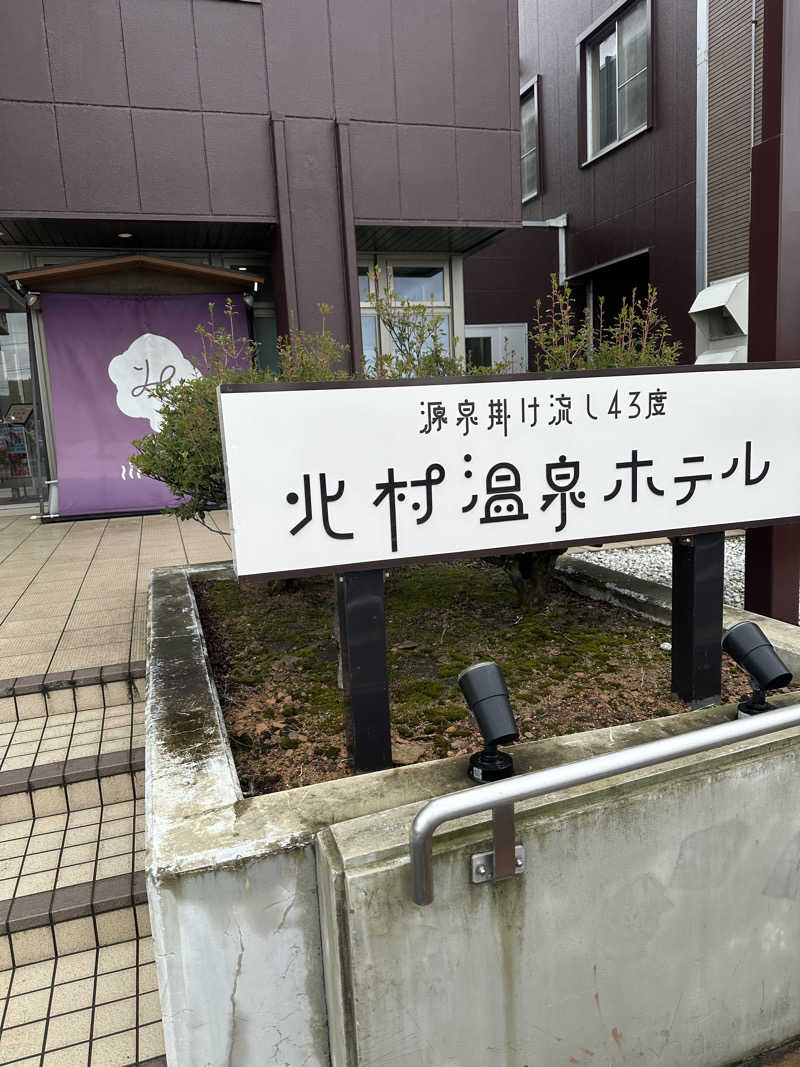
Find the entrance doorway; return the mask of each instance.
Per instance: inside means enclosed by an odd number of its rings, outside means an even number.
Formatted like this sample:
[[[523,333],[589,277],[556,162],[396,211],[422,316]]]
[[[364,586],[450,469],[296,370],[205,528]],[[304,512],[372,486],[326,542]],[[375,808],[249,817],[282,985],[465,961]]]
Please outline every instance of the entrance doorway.
[[[31,365],[32,356],[29,346],[26,312],[10,312],[0,316],[0,510],[15,505],[38,505],[40,497],[35,430],[37,423],[34,413],[35,398]]]

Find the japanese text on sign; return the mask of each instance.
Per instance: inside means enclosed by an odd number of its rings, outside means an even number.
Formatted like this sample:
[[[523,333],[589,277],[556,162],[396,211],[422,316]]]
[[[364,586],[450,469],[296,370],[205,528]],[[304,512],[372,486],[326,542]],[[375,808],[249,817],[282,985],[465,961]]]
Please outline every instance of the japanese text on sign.
[[[800,515],[800,483],[794,457],[800,454],[800,434],[791,397],[800,395],[800,369],[787,367],[666,372],[616,376],[503,379],[343,388],[225,390],[220,400],[238,574],[287,573],[553,545],[583,543],[630,536],[747,524]],[[760,391],[770,416],[761,423],[751,417]]]

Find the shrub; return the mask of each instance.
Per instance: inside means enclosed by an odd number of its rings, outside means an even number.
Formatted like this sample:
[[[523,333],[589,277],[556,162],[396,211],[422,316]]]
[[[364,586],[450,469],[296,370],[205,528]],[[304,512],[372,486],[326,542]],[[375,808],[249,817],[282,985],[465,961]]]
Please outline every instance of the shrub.
[[[551,275],[551,292],[545,309],[541,300],[537,300],[534,319],[529,335],[535,346],[534,360],[537,370],[553,372],[586,371],[672,365],[677,362],[681,344],[672,341],[668,323],[658,314],[656,289],[649,285],[646,300],[639,299],[635,289],[629,301],[625,298],[618,316],[610,325],[605,322],[603,304],[601,300],[598,326],[593,328],[588,313],[578,322],[569,285],[559,286],[555,277]],[[523,607],[537,607],[547,598],[560,549],[537,552],[523,553],[513,557],[499,557],[508,572]]]
[[[593,328],[588,313],[577,323],[571,289],[568,284],[559,287],[555,277],[551,275],[551,291],[545,310],[541,300],[537,300],[534,319],[529,335],[535,346],[535,362],[538,370],[556,372],[581,370],[618,369],[671,365],[677,361],[681,344],[672,341],[669,327],[657,311],[657,295],[655,287],[649,285],[646,300],[639,299],[634,288],[630,300],[624,299],[619,315],[610,325],[605,322],[603,301],[601,300],[598,326]]]
[[[394,290],[392,272],[389,268],[386,286],[381,286],[381,271],[376,269],[370,272],[374,290],[370,295],[370,302],[375,309],[377,319],[389,334],[392,344],[390,353],[377,352],[374,366],[365,369],[365,377],[379,379],[446,377],[505,373],[512,366],[510,357],[490,368],[474,367],[461,361],[454,353],[458,343],[457,337],[447,335],[446,329],[447,315],[436,311],[435,305],[401,299]]]
[[[217,387],[222,384],[250,384],[273,381],[275,377],[270,370],[260,369],[255,362],[256,346],[248,338],[235,336],[235,312],[229,299],[226,304],[223,324],[216,323],[213,304],[209,305],[209,323],[197,327],[202,354],[194,361],[204,376],[172,384],[154,386],[151,393],[160,400],[161,426],[158,431],[133,442],[137,452],[131,459],[143,474],[165,484],[177,499],[177,504],[167,510],[182,519],[194,518],[204,523],[207,511],[227,504],[217,400]],[[325,317],[332,309],[327,305],[319,305],[324,327],[319,332],[291,329],[288,337],[279,337],[278,348],[280,363],[279,378],[292,381],[310,381],[347,376],[341,368],[347,356],[347,346],[337,341],[325,327]]]

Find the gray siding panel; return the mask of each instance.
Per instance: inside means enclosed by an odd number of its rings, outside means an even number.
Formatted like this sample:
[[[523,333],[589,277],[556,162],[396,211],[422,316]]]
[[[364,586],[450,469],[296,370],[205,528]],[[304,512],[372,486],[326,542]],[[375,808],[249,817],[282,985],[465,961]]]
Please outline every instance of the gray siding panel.
[[[751,67],[751,0],[709,0],[708,203],[708,276],[710,281],[747,271],[749,260],[749,244],[752,88]]]

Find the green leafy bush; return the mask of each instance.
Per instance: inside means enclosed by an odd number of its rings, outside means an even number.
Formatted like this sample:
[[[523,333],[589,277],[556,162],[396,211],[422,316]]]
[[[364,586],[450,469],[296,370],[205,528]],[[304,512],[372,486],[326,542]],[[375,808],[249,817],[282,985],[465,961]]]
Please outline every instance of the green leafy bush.
[[[434,305],[400,299],[394,290],[392,272],[388,272],[386,286],[381,285],[381,271],[377,269],[370,273],[374,290],[370,295],[370,301],[375,309],[377,318],[391,338],[391,349],[388,353],[376,352],[375,365],[366,370],[366,377],[381,379],[423,377],[456,376],[464,373],[463,365],[452,353],[458,339],[447,336],[446,328],[447,316],[436,311]]]
[[[646,300],[640,300],[634,288],[630,300],[624,299],[619,315],[609,324],[605,321],[603,301],[601,299],[598,325],[594,328],[587,313],[579,320],[575,312],[572,292],[568,284],[559,287],[555,277],[551,275],[551,292],[545,308],[541,300],[537,300],[534,318],[529,335],[535,346],[535,361],[537,370],[555,372],[675,365],[680,351],[680,343],[672,341],[668,325],[658,312],[656,288],[649,285]]]
[[[388,353],[376,352],[375,365],[365,370],[367,378],[384,379],[443,377],[461,376],[465,374],[478,375],[505,373],[511,366],[511,359],[499,362],[490,368],[467,366],[454,354],[459,338],[447,334],[448,315],[437,311],[435,304],[401,299],[394,290],[392,272],[389,268],[385,287],[381,283],[381,272],[377,268],[369,273],[374,286],[369,300],[375,309],[377,319],[387,332],[391,341],[391,349]]]
[[[538,370],[551,372],[588,371],[674,365],[677,361],[681,344],[672,341],[668,323],[658,314],[656,289],[649,285],[646,300],[639,299],[635,289],[629,301],[625,298],[618,316],[611,324],[606,323],[601,300],[597,326],[593,327],[587,312],[580,320],[576,314],[570,285],[559,286],[555,277],[551,275],[551,291],[546,307],[538,299],[529,336],[535,347],[534,363]],[[522,607],[539,607],[548,597],[554,569],[560,550],[520,553],[512,557],[499,557],[517,591]]]
[[[255,360],[256,347],[249,338],[236,336],[235,319],[236,313],[228,299],[221,325],[215,320],[213,303],[209,305],[209,323],[197,327],[201,352],[195,363],[203,376],[177,383],[154,386],[150,392],[160,401],[161,425],[159,431],[132,442],[137,452],[131,459],[143,474],[165,484],[177,499],[177,504],[168,510],[182,519],[194,518],[204,523],[207,511],[226,505],[226,494],[216,388],[222,384],[254,384],[276,380],[272,372],[258,367]],[[319,305],[324,320],[321,332],[290,329],[289,336],[278,338],[279,379],[291,381],[312,381],[347,376],[342,367],[347,357],[347,346],[337,341],[325,327],[325,317],[332,309],[326,305]]]

